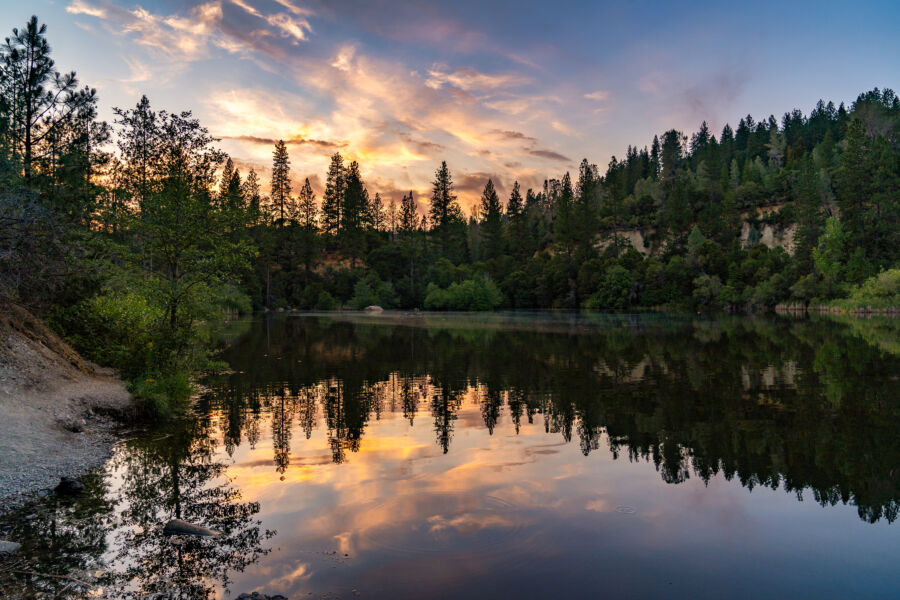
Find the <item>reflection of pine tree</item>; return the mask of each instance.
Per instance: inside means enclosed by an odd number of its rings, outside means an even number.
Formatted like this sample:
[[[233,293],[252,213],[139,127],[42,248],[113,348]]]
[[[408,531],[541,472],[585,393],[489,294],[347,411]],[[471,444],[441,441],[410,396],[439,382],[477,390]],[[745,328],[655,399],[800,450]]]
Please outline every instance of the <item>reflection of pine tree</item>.
[[[286,380],[292,382],[291,403],[284,410],[296,415],[307,436],[312,434],[318,402],[322,403],[334,460],[341,462],[359,448],[368,421],[389,408],[413,423],[421,399],[428,398],[437,445],[448,453],[462,397],[476,389],[487,429],[495,429],[504,398],[516,430],[540,413],[546,431],[569,441],[576,437],[583,454],[596,451],[605,434],[612,456],[656,465],[663,480],[675,483],[694,475],[706,481],[719,474],[748,486],[783,487],[798,495],[808,490],[820,503],[853,502],[864,520],[895,519],[900,505],[900,487],[891,470],[900,460],[894,449],[896,397],[890,379],[877,373],[897,371],[897,358],[879,355],[877,343],[847,332],[848,325],[754,320],[657,327],[651,320],[603,317],[595,335],[575,336],[525,331],[445,330],[361,326],[348,322],[290,321],[266,339],[262,328],[252,344],[238,351],[249,356],[283,356],[285,360],[262,361],[248,378],[253,378],[252,392],[229,395],[227,402],[245,403],[244,409],[221,414],[222,427],[236,428],[229,420],[243,414],[243,437],[229,432],[231,439],[257,442],[259,414],[277,410],[274,400]],[[783,358],[780,366],[771,364],[775,354]],[[333,377],[321,384],[323,372]],[[638,325],[648,334],[634,334]],[[452,382],[467,382],[454,389]]]
[[[246,568],[266,552],[261,544],[275,532],[262,532],[253,517],[259,510],[259,503],[240,501],[240,493],[222,481],[227,466],[212,460],[215,443],[210,430],[203,420],[176,423],[170,436],[134,442],[123,450],[115,466],[122,474],[121,494],[125,501],[118,541],[121,545],[117,559],[124,568],[111,576],[113,595],[120,598],[142,598],[150,596],[177,598],[208,598],[213,596],[217,585],[227,585],[229,572]],[[220,531],[221,535],[214,538],[162,535],[162,525],[173,516]]]
[[[457,413],[461,405],[461,394],[454,394],[447,385],[439,385],[432,389],[431,407],[436,435],[436,439],[444,454],[448,453],[453,431],[453,423],[457,418]]]
[[[299,421],[303,430],[307,440],[311,438],[311,434],[317,423],[317,401],[319,389],[317,386],[304,388],[300,393],[299,400]]]
[[[273,403],[271,412],[274,459],[276,470],[284,481],[284,475],[290,463],[290,444],[292,420],[292,412],[286,390],[282,389],[276,396]]]
[[[500,390],[490,387],[476,390],[480,397],[481,412],[484,423],[488,430],[489,434],[493,434],[495,428],[499,420],[501,403],[502,402]]]

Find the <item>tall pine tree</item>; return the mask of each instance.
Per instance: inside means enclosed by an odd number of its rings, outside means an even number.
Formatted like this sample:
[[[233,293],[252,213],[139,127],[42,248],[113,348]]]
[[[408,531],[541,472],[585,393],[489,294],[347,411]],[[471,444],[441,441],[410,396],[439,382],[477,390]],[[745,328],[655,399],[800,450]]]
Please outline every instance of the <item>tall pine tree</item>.
[[[285,143],[282,139],[276,143],[273,155],[273,161],[271,185],[271,201],[280,226],[284,225],[290,210],[291,183],[290,178],[290,161]]]

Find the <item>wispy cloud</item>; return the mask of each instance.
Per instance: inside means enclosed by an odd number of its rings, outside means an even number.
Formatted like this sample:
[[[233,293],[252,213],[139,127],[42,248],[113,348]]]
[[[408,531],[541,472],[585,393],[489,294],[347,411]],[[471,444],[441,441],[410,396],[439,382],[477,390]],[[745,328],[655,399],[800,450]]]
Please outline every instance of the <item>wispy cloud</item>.
[[[584,98],[591,100],[602,101],[607,100],[610,96],[610,92],[605,90],[599,90],[591,93],[584,94]]]
[[[66,7],[66,12],[77,15],[81,14],[98,18],[106,18],[106,12],[102,7],[94,6],[80,0],[74,0],[70,5]]]
[[[433,65],[428,71],[428,78],[424,83],[429,87],[436,89],[449,85],[465,91],[491,91],[499,89],[506,89],[528,83],[529,79],[519,74],[511,73],[492,74],[481,72],[471,67],[461,67],[452,70],[445,65]]]
[[[550,160],[564,162],[573,162],[570,158],[554,151],[543,149],[530,149],[526,151],[529,155]]]
[[[238,135],[234,136],[224,135],[219,135],[220,139],[236,140],[269,146],[273,146],[277,141],[284,141],[286,145],[300,146],[307,145],[311,145],[319,148],[335,150],[343,148],[348,144],[345,142],[339,142],[306,138],[299,136],[293,136],[286,138],[273,138],[248,135]]]

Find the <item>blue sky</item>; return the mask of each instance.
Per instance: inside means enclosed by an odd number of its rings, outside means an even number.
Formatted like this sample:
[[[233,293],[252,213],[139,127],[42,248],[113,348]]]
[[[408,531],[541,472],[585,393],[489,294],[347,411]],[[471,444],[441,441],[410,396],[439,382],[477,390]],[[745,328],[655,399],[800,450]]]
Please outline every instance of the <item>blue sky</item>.
[[[610,2],[446,2],[255,0],[166,1],[98,0],[0,0],[4,29],[22,25],[33,12],[46,24],[59,68],[77,71],[82,81],[99,89],[103,118],[111,119],[111,106],[131,107],[145,92],[156,109],[193,111],[244,169],[255,167],[265,179],[274,138],[288,139],[295,179],[308,176],[319,190],[329,155],[336,150],[359,161],[370,189],[390,198],[410,189],[424,193],[440,159],[448,160],[466,207],[490,176],[503,194],[517,178],[525,188],[574,168],[583,156],[603,166],[629,144],[648,145],[654,135],[674,126],[689,134],[706,118],[715,131],[749,113],[758,119],[799,107],[807,113],[819,98],[851,102],[859,92],[876,87],[900,88],[900,2],[654,2],[641,0]]]

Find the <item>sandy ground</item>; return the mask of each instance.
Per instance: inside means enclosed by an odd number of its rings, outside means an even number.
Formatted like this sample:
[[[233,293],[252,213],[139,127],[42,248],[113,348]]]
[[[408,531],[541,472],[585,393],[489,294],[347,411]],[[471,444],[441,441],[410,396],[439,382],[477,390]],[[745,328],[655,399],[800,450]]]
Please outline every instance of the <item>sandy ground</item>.
[[[108,457],[114,440],[115,421],[112,417],[127,410],[131,403],[130,395],[119,380],[83,360],[27,312],[0,315],[0,514],[25,502],[41,490],[54,488],[62,476],[75,477],[101,464]]]

